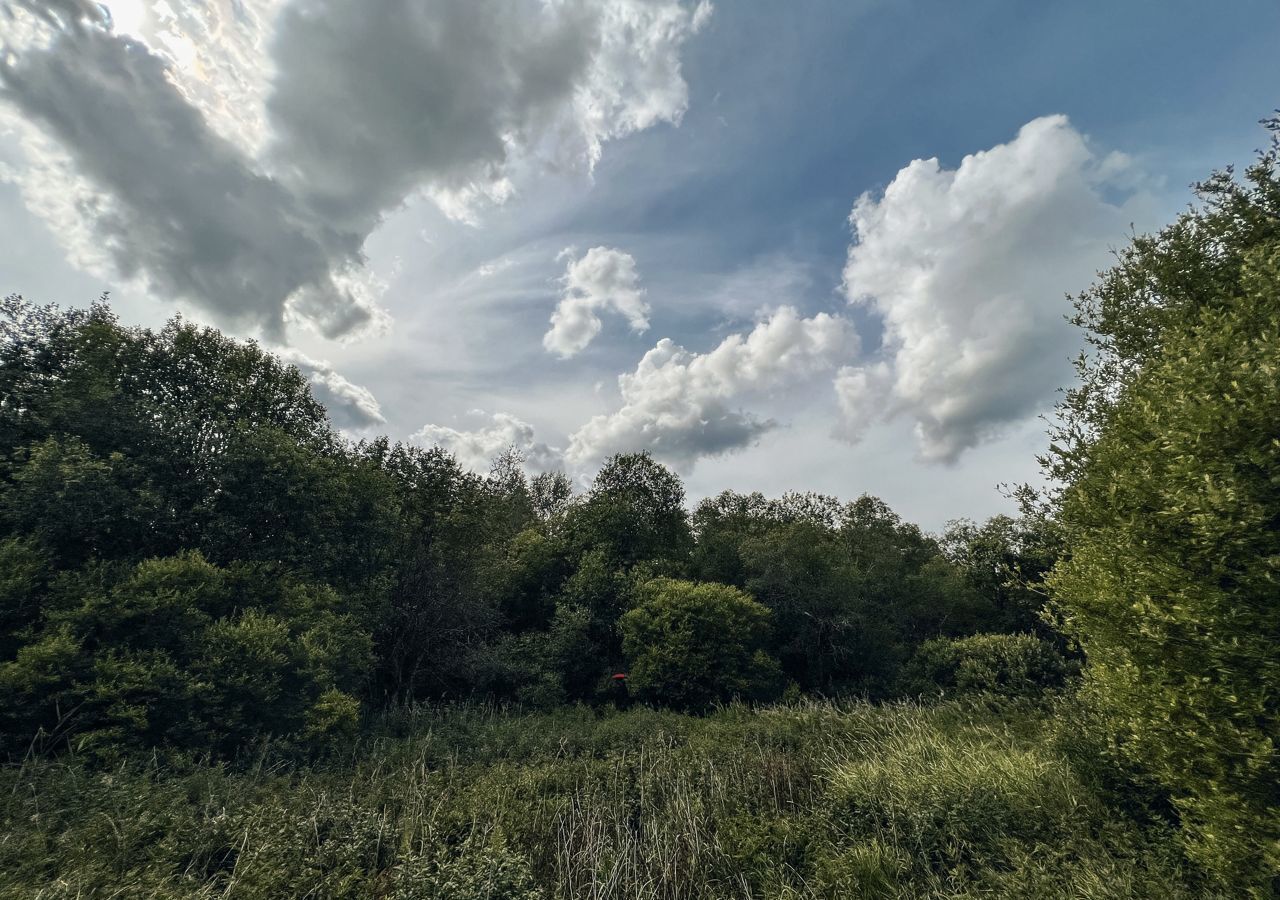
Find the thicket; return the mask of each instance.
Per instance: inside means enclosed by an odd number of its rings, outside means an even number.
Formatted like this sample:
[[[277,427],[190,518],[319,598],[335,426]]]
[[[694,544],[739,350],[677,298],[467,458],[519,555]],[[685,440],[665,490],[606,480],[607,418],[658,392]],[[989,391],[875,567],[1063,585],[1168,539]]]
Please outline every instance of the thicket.
[[[1061,486],[1055,501],[1055,526],[1067,550],[1048,579],[1060,627],[1080,643],[1088,657],[1084,693],[1096,727],[1095,750],[1113,767],[1164,791],[1182,823],[1182,835],[1193,858],[1251,897],[1280,894],[1280,514],[1280,123],[1279,119],[1269,122],[1275,141],[1239,180],[1224,172],[1199,187],[1203,203],[1154,236],[1135,239],[1093,289],[1079,297],[1077,321],[1087,329],[1092,351],[1080,358],[1080,383],[1066,397],[1047,464]]]

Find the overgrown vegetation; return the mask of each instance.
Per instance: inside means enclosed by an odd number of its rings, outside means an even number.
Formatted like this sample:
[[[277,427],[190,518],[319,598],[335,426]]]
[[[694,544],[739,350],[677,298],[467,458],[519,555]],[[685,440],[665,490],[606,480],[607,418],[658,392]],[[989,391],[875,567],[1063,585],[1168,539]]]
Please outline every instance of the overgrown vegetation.
[[[1243,889],[1268,897],[1280,889],[1280,464],[1280,155],[1274,149],[1249,169],[1243,184],[1221,174],[1201,188],[1206,204],[1155,237],[1136,240],[1079,306],[1096,352],[1081,362],[1082,385],[1068,395],[1050,463],[1064,480],[1055,520],[1069,550],[1049,579],[1064,630],[1080,641],[1089,656],[1085,692],[1105,715],[1117,764],[1147,772],[1170,793],[1191,855]]]
[[[5,299],[0,324],[0,754],[4,754],[0,890],[13,897],[1270,897],[1280,894],[1280,618],[1275,603],[1280,554],[1280,152],[1273,146],[1239,181],[1224,173],[1202,186],[1203,204],[1157,235],[1136,238],[1076,307],[1090,341],[1044,461],[1053,486],[1044,497],[1020,490],[1023,514],[926,534],[874,498],[722,493],[687,512],[681,480],[646,453],[614,456],[580,494],[562,473],[527,476],[514,452],[498,458],[487,476],[464,471],[448,453],[378,440],[352,444],[334,430],[299,372],[257,347],[178,320],[158,331],[123,326],[104,303],[71,311]]]
[[[758,709],[732,705],[703,718],[649,709],[600,716],[581,706],[532,715],[479,706],[401,710],[379,721],[368,738],[326,763],[303,769],[273,764],[269,749],[245,770],[200,763],[174,769],[141,761],[123,770],[93,771],[67,759],[31,762],[4,772],[0,801],[9,837],[0,847],[0,889],[6,896],[171,898],[366,897],[488,898],[935,897],[1212,897],[1214,892],[1188,875],[1168,828],[1141,828],[1108,808],[1050,745],[1044,715],[1030,708],[809,703]]]

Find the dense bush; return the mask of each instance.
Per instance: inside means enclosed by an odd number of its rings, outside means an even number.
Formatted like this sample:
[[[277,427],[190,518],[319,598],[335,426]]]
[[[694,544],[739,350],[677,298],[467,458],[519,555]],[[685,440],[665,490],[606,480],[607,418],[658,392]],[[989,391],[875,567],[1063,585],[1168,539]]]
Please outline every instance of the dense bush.
[[[1057,450],[1058,471],[1069,479],[1062,493],[1059,517],[1069,551],[1049,579],[1063,623],[1087,652],[1086,697],[1110,719],[1110,746],[1132,768],[1162,784],[1178,810],[1192,855],[1242,892],[1269,897],[1280,889],[1280,624],[1276,601],[1280,554],[1280,335],[1280,146],[1251,169],[1245,186],[1221,176],[1206,187],[1209,203],[1156,237],[1137,242],[1090,296],[1084,308],[1102,359],[1064,409],[1068,426],[1093,432]]]
[[[1005,696],[1032,696],[1047,689],[1061,686],[1072,668],[1052,644],[1028,634],[983,634],[960,638],[939,638],[922,643],[904,670],[902,690],[909,695],[990,693]]]
[[[770,612],[738,589],[718,584],[702,584],[659,578],[642,587],[640,602],[621,619],[623,650],[630,665],[629,685],[642,697],[683,709],[698,710],[735,698],[764,699],[776,695],[781,688],[779,667],[765,651],[770,635]]]
[[[142,562],[121,571],[101,570],[63,574],[49,588],[33,588],[23,605],[39,612],[31,621],[27,639],[11,659],[0,662],[0,719],[8,751],[64,746],[109,756],[125,748],[163,747],[233,750],[256,738],[271,735],[322,744],[335,733],[353,731],[359,715],[355,695],[371,664],[371,642],[332,590],[248,569],[225,570],[194,553]]]

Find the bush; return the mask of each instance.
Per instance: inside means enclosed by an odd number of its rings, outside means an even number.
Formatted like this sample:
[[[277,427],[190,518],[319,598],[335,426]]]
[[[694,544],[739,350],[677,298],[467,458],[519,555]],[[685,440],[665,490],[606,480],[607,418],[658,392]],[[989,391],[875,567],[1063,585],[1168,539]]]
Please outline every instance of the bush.
[[[0,662],[0,720],[9,752],[24,751],[32,744],[54,747],[64,745],[109,758],[129,748],[171,747],[231,753],[266,735],[318,741],[332,734],[351,733],[359,708],[353,695],[371,662],[371,640],[343,610],[341,598],[327,588],[212,566],[198,552],[142,562],[117,576],[110,571],[86,571],[63,576],[40,604],[45,612],[13,659]]]
[[[1276,587],[1280,566],[1280,389],[1280,119],[1272,119],[1272,144],[1238,181],[1228,169],[1199,187],[1203,203],[1154,236],[1136,238],[1076,305],[1091,351],[1078,359],[1080,383],[1065,394],[1047,460],[1048,474],[1060,484],[1055,518],[1067,551],[1047,580],[1062,627],[1078,640],[1088,659],[1083,695],[1106,721],[1106,745],[1166,790],[1177,810],[1191,857],[1217,874],[1235,896],[1280,896],[1280,625]]]
[[[1071,666],[1051,644],[1028,634],[983,634],[957,639],[942,638],[926,641],[917,650],[907,666],[903,678],[903,691],[909,695],[990,693],[1005,696],[1033,696],[1049,688],[1062,686]]]
[[[770,635],[770,611],[737,588],[711,583],[698,584],[670,579],[656,579],[643,587],[641,602],[621,619],[624,653],[630,663],[630,684],[641,697],[679,708],[701,710],[733,698],[760,699],[776,696],[782,685],[779,665],[764,650]]]
[[[1243,279],[1243,296],[1222,310],[1203,310],[1193,327],[1164,335],[1164,346],[1130,387],[1090,452],[1089,466],[1064,495],[1062,519],[1069,530],[1071,551],[1049,580],[1066,625],[1089,655],[1086,691],[1101,708],[1115,711],[1111,733],[1132,761],[1162,781],[1180,811],[1192,856],[1244,892],[1267,897],[1280,888],[1280,767],[1280,618],[1277,614],[1276,585],[1280,547],[1280,446],[1275,436],[1280,407],[1277,374],[1280,367],[1280,244],[1250,258]]]

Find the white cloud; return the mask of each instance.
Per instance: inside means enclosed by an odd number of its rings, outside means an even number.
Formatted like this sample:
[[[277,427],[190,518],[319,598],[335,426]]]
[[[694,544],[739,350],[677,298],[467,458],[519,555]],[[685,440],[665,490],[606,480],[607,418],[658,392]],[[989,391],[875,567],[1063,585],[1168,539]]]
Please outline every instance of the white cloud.
[[[866,306],[883,317],[882,361],[841,370],[835,383],[846,418],[845,435],[854,439],[875,419],[901,414],[914,418],[922,458],[952,463],[961,453],[1049,406],[1056,388],[1066,383],[1077,338],[1063,316],[1070,310],[1064,295],[1084,288],[1141,212],[1141,194],[1117,203],[1112,194],[1135,185],[1133,166],[1119,153],[1100,158],[1063,116],[1048,116],[1024,124],[1014,141],[965,157],[955,171],[942,168],[937,159],[915,160],[899,172],[880,197],[864,193],[849,216],[855,235],[843,276],[849,302]]]
[[[874,364],[842,367],[838,372],[834,383],[838,402],[842,417],[841,426],[835,430],[838,435],[852,442],[861,440],[869,426],[881,418],[888,418],[886,404],[892,402],[893,376],[891,367],[885,361]]]
[[[621,250],[598,246],[590,249],[579,259],[571,259],[561,280],[562,295],[551,318],[551,327],[543,337],[544,348],[566,359],[576,354],[591,342],[603,327],[598,312],[611,309],[626,317],[633,331],[640,332],[647,330],[649,308],[641,288],[634,258]]]
[[[579,469],[592,469],[611,453],[646,449],[680,469],[689,470],[699,457],[719,455],[747,446],[776,424],[738,409],[736,403],[751,396],[782,389],[835,366],[856,352],[857,337],[846,320],[823,313],[803,319],[794,308],[783,306],[747,334],[733,334],[708,353],[694,354],[665,338],[644,356],[634,372],[618,377],[623,404],[611,414],[595,416],[571,435],[567,458]]]
[[[513,447],[523,455],[527,469],[534,471],[552,471],[564,468],[561,451],[536,440],[533,426],[515,416],[504,413],[488,414],[478,409],[468,413],[471,417],[481,421],[480,427],[470,430],[461,430],[442,425],[428,424],[410,437],[410,441],[427,446],[440,446],[453,454],[464,468],[483,473],[488,472],[493,459]]]
[[[367,388],[354,384],[332,368],[328,362],[313,359],[294,349],[281,348],[274,351],[285,362],[298,368],[311,384],[313,394],[328,410],[331,420],[340,428],[359,432],[386,423],[379,402]]]

